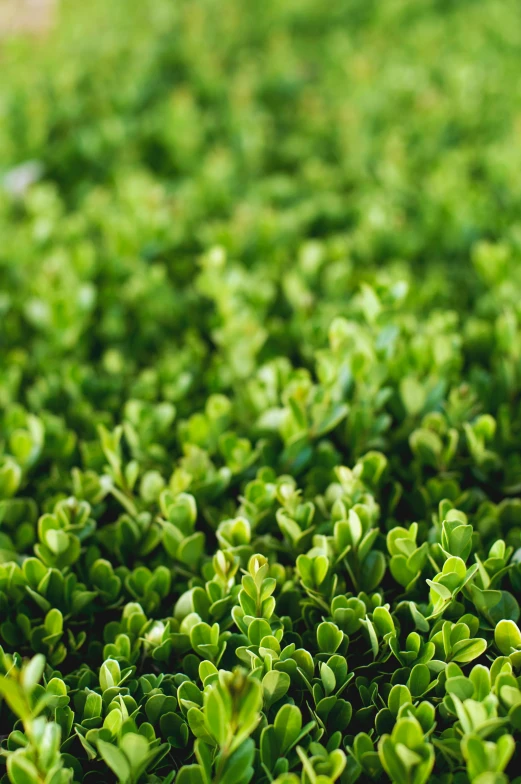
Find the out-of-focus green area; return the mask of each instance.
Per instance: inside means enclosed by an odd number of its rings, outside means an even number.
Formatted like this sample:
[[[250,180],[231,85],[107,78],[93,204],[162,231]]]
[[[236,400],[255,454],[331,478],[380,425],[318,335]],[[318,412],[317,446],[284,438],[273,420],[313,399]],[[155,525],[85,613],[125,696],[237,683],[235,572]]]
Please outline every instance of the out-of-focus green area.
[[[193,320],[207,317],[185,304],[186,285],[193,277],[198,254],[219,243],[248,269],[277,284],[296,276],[306,288],[295,261],[306,239],[338,238],[338,249],[330,252],[350,259],[311,285],[310,299],[328,312],[316,321],[322,336],[332,311],[338,315],[355,280],[373,268],[401,265],[404,275],[429,276],[428,299],[438,286],[442,299],[458,307],[469,304],[477,284],[468,259],[479,239],[508,242],[516,255],[519,242],[521,85],[516,77],[521,26],[516,2],[363,0],[243,3],[235,0],[199,0],[61,3],[58,28],[49,38],[3,43],[0,100],[0,164],[4,172],[28,160],[37,161],[44,174],[20,209],[4,191],[0,197],[1,283],[14,299],[5,326],[9,347],[29,346],[20,311],[54,354],[73,349],[97,359],[105,345],[118,345],[131,325],[143,327],[127,360],[141,362],[160,349],[167,327],[179,334]],[[287,299],[295,315],[309,300],[296,284]],[[146,291],[127,296],[123,282],[141,270],[146,273],[137,287]],[[33,296],[47,303],[48,317],[36,306],[27,317],[27,302]],[[88,288],[94,280],[105,283],[97,292]],[[148,288],[156,286],[160,295],[147,299]]]
[[[252,202],[250,240],[259,232],[254,219],[271,208],[300,230],[316,235],[348,228],[362,258],[377,261],[386,256],[442,258],[459,253],[464,258],[474,240],[512,229],[518,206],[520,87],[516,78],[521,30],[516,2],[464,2],[391,0],[385,3],[363,0],[243,3],[233,0],[194,0],[94,3],[62,3],[58,30],[49,40],[2,47],[2,91],[1,158],[3,168],[34,157],[44,164],[46,180],[56,183],[60,198],[68,207],[79,204],[94,184],[112,189],[121,179],[142,172],[167,186],[170,194],[183,202],[185,214],[177,221],[180,232],[188,219],[203,217],[210,235],[220,221],[231,227],[238,250],[244,248],[244,230],[233,226],[234,213],[242,201]]]

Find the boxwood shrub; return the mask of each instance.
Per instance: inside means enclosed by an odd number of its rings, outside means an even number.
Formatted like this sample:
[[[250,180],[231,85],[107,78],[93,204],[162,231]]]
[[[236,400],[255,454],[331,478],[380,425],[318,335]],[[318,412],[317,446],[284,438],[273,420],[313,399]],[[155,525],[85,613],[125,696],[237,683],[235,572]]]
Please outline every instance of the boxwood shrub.
[[[519,780],[521,717],[521,91],[518,77],[521,19],[515,0],[385,0],[142,0],[63,2],[56,30],[41,38],[1,40],[0,114],[0,781],[15,784],[367,784],[503,784]]]

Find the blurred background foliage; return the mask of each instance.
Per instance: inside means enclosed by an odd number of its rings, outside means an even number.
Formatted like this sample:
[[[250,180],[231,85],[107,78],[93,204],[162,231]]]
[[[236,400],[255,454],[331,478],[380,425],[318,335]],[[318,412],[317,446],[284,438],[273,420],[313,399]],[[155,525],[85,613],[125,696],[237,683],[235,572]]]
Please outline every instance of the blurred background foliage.
[[[50,425],[68,445],[71,466],[96,438],[96,424],[117,425],[129,399],[171,402],[181,418],[203,410],[209,393],[223,393],[235,399],[230,421],[244,432],[268,403],[254,400],[254,387],[267,383],[258,369],[280,357],[314,374],[317,350],[324,348],[332,320],[340,316],[367,325],[366,345],[391,351],[402,340],[404,355],[373,376],[360,399],[408,376],[434,391],[417,412],[437,409],[463,374],[479,401],[477,409],[496,415],[502,405],[510,406],[513,432],[519,428],[517,407],[521,273],[520,86],[517,73],[521,20],[516,2],[361,0],[243,3],[238,0],[160,0],[71,3],[60,4],[54,29],[42,36],[5,36],[1,44],[0,161],[4,188],[0,189],[0,348],[5,359],[0,377],[0,400],[9,422],[9,406],[57,417]],[[350,458],[382,443],[380,422],[344,439],[343,447]],[[398,420],[404,412],[382,400],[376,405]],[[408,426],[390,437],[402,441]]]
[[[0,348],[5,359],[0,377],[0,403],[55,417],[52,426],[68,444],[71,466],[96,438],[96,425],[120,422],[127,399],[171,402],[181,417],[203,410],[209,393],[223,393],[235,399],[231,421],[245,433],[267,402],[253,402],[253,387],[266,383],[257,369],[279,357],[315,373],[315,352],[325,346],[332,319],[341,317],[369,324],[366,343],[391,348],[399,337],[406,349],[402,365],[394,358],[382,375],[372,374],[370,395],[406,375],[436,391],[424,411],[437,408],[463,373],[483,409],[496,416],[501,404],[515,405],[519,377],[518,358],[521,277],[520,160],[521,87],[517,75],[521,20],[516,2],[361,0],[243,3],[238,0],[160,0],[71,3],[60,4],[54,29],[42,36],[5,36],[1,43],[0,164],[4,187],[0,189]],[[343,440],[348,458],[382,442],[365,422],[365,434]]]

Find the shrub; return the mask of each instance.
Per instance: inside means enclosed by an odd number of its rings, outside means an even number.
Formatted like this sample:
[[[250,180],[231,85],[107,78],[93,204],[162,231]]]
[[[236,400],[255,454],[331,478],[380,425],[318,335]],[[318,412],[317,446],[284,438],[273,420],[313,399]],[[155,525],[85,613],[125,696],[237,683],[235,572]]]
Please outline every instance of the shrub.
[[[521,29],[514,1],[455,2],[270,0],[254,5],[232,0],[147,0],[62,4],[60,25],[47,40],[2,44],[0,236],[0,671],[1,781],[14,783],[349,784],[376,780],[413,784],[504,784],[519,771],[521,632],[521,306],[518,51]]]

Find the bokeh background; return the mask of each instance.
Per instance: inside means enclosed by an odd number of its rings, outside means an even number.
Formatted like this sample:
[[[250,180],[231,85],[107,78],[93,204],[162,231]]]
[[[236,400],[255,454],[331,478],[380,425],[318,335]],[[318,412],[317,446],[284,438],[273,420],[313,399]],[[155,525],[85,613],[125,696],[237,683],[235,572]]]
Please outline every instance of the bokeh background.
[[[114,375],[123,367],[131,374],[174,354],[179,378],[192,377],[199,361],[209,364],[213,387],[225,388],[251,373],[257,363],[299,345],[309,352],[322,345],[332,318],[349,313],[349,297],[362,279],[372,281],[375,273],[406,281],[414,292],[413,307],[466,309],[494,276],[508,268],[513,302],[521,238],[521,83],[518,79],[521,17],[516,0],[424,0],[295,0],[246,3],[241,0],[92,0],[88,3],[2,0],[0,115],[0,273],[3,346],[9,348],[12,373],[32,355],[36,372],[64,359],[88,360],[115,385]],[[209,263],[214,272],[202,276],[200,258],[217,245],[240,267]],[[212,335],[211,359],[205,359],[208,347],[200,335]],[[467,329],[481,335],[478,317]]]

